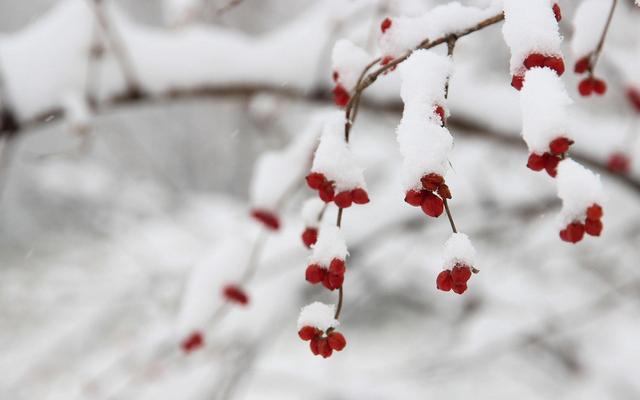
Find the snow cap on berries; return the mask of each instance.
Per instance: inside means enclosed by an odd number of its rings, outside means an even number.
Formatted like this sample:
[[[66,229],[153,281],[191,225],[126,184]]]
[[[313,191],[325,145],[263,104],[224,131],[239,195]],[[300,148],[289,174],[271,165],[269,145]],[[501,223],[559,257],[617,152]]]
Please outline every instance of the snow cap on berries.
[[[319,144],[314,157],[311,172],[315,172],[323,174],[327,180],[335,182],[335,192],[338,193],[358,188],[366,189],[363,171],[358,165],[349,147],[344,138],[344,126],[345,120],[342,112],[337,111],[327,115]]]
[[[348,254],[347,246],[340,228],[328,222],[320,226],[318,239],[313,249],[313,252],[309,259],[309,264],[317,264],[328,267],[334,258],[345,260]]]
[[[450,57],[439,55],[432,51],[422,49],[414,51],[410,57],[400,66],[401,75],[402,77],[401,96],[406,108],[410,106],[421,107],[429,107],[435,104],[444,105],[445,97],[445,85],[452,70],[452,63]]]
[[[576,59],[581,59],[594,51],[597,47],[604,29],[610,9],[612,5],[612,0],[582,0],[579,4],[575,12],[573,23],[574,30],[571,42],[571,49]]]
[[[560,44],[562,40],[552,6],[552,0],[503,0],[505,19],[503,27],[503,33],[504,39],[511,51],[510,70],[512,75],[521,75],[524,70],[523,62],[530,54],[535,53],[547,56],[561,56]]]
[[[472,267],[475,265],[476,251],[467,235],[462,233],[453,233],[444,245],[443,264],[444,269],[450,269],[459,263]]]
[[[593,172],[573,160],[568,158],[560,162],[558,166],[557,183],[558,195],[562,201],[562,209],[560,215],[560,224],[563,228],[569,223],[576,220],[582,221],[585,217],[586,210],[594,204],[602,204],[603,198],[603,190],[599,175],[594,174]]]
[[[319,224],[319,217],[326,204],[323,201],[316,197],[308,199],[304,203],[301,212],[303,221],[306,227],[313,228],[317,228]]]
[[[557,137],[572,138],[568,129],[567,108],[572,102],[561,80],[554,71],[548,68],[534,68],[526,72],[525,84],[522,89],[520,98],[523,124],[522,135],[531,152],[541,154],[549,151],[549,144]]]
[[[253,209],[269,212],[275,215],[277,212],[278,204],[293,184],[301,179],[308,169],[309,160],[312,155],[322,128],[323,116],[315,116],[309,123],[292,141],[287,147],[279,151],[273,151],[262,154],[255,163],[253,176],[250,185],[250,198]]]
[[[297,323],[298,330],[306,326],[314,327],[324,331],[330,328],[335,328],[339,325],[339,321],[334,318],[335,312],[335,305],[329,305],[319,302],[314,302],[302,308]]]
[[[350,90],[355,87],[362,72],[369,63],[373,57],[364,50],[356,45],[352,42],[346,39],[340,39],[334,45],[332,53],[332,70],[337,74],[335,77],[336,82],[342,85],[345,89]]]

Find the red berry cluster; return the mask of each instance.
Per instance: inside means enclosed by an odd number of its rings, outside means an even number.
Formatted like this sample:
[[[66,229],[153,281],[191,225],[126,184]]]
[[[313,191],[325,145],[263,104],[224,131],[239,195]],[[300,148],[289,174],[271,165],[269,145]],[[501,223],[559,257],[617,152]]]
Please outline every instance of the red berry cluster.
[[[451,193],[442,176],[434,173],[430,173],[421,178],[422,188],[421,190],[410,190],[406,192],[405,198],[405,202],[415,207],[421,207],[424,213],[431,217],[438,217],[444,212],[444,199],[452,199]]]
[[[272,230],[278,230],[280,226],[279,218],[271,212],[265,210],[255,209],[251,211],[251,216],[258,221],[268,228]]]
[[[332,201],[340,208],[347,208],[354,204],[367,204],[369,201],[368,193],[363,188],[355,188],[351,190],[340,192],[336,194],[334,189],[335,183],[327,179],[324,174],[317,172],[311,172],[306,178],[307,183],[310,188],[318,191],[320,199],[327,203]]]
[[[182,341],[180,346],[185,353],[189,353],[196,350],[204,345],[204,339],[202,333],[198,331],[195,331],[184,340]]]
[[[575,65],[574,68],[575,73],[580,74],[588,72],[588,76],[579,82],[578,89],[580,95],[584,97],[589,96],[594,93],[598,95],[602,95],[607,91],[607,86],[604,80],[597,78],[593,76],[593,70],[591,62],[591,54],[578,60]]]
[[[249,298],[245,291],[239,287],[235,285],[228,285],[223,288],[223,294],[224,298],[231,302],[236,303],[242,305],[247,305],[249,301]]]
[[[336,70],[333,73],[333,79],[336,85],[332,91],[334,97],[334,101],[337,106],[342,107],[346,106],[349,102],[350,96],[349,92],[338,82],[339,78],[339,74]]]
[[[538,53],[532,53],[527,56],[523,62],[524,69],[527,70],[537,67],[541,68],[546,67],[555,71],[560,77],[565,71],[564,59],[558,55],[548,56]],[[524,72],[512,76],[512,80],[511,84],[516,90],[521,90],[524,83]]]
[[[342,334],[336,331],[331,331],[324,337],[322,330],[311,326],[305,326],[300,329],[298,333],[300,338],[305,341],[310,341],[310,349],[314,355],[320,355],[324,358],[330,357],[334,351],[340,351],[344,349],[346,345],[346,340]]]
[[[460,294],[464,293],[467,289],[467,283],[471,276],[472,272],[472,268],[462,263],[458,263],[450,270],[444,270],[440,272],[436,279],[436,283],[437,289],[447,292],[453,290],[455,293]]]
[[[307,248],[311,248],[317,241],[318,236],[318,232],[317,228],[306,227],[301,236],[302,240],[302,241]]]
[[[585,233],[592,236],[600,236],[603,226],[601,219],[603,215],[603,211],[600,205],[594,204],[587,209],[585,222],[578,221],[574,221],[567,225],[559,234],[561,239],[566,242],[576,243],[582,240]]]
[[[608,169],[612,172],[616,173],[625,174],[629,172],[631,167],[631,160],[625,153],[621,152],[615,152],[609,156],[607,164]]]
[[[627,97],[629,101],[634,108],[636,112],[640,113],[640,90],[634,87],[629,87],[627,90]]]
[[[308,265],[308,266],[305,272],[305,279],[312,284],[322,283],[324,287],[332,291],[341,287],[344,281],[344,275],[346,271],[346,265],[344,260],[337,258],[333,258],[328,267],[316,263]]]
[[[560,137],[552,141],[549,146],[549,152],[546,152],[541,155],[534,153],[530,154],[527,165],[527,167],[535,171],[540,171],[544,169],[551,177],[555,177],[557,174],[557,167],[560,161],[563,159],[569,148],[574,142],[568,138]]]

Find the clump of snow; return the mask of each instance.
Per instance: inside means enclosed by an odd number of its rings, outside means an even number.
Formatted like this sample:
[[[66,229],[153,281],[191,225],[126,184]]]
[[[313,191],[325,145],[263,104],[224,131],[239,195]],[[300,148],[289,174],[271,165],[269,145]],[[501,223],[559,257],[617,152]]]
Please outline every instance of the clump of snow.
[[[403,159],[403,185],[406,190],[420,187],[420,178],[429,173],[436,173],[444,177],[448,167],[448,157],[452,147],[453,140],[447,128],[442,126],[440,119],[434,112],[436,105],[444,106],[444,86],[451,70],[451,62],[448,57],[439,55],[427,50],[420,50],[413,53],[401,66],[400,70],[402,79],[401,96],[404,103],[404,109],[401,121],[397,128],[397,138]]]
[[[325,331],[330,328],[335,328],[339,325],[339,321],[334,318],[335,312],[335,305],[329,305],[319,302],[314,302],[302,308],[297,322],[298,330],[305,326],[315,327],[323,331]]]
[[[70,93],[65,96],[64,97],[62,102],[65,112],[64,114],[70,129],[75,132],[82,133],[86,133],[90,127],[90,115],[89,106],[84,96],[79,93]]]
[[[319,224],[320,220],[319,219],[320,215],[326,206],[326,203],[317,197],[315,197],[305,201],[302,208],[302,215],[303,221],[306,227],[313,228],[317,228]]]
[[[568,128],[567,108],[572,102],[561,80],[554,71],[548,68],[534,68],[526,72],[524,85],[521,91],[520,99],[522,112],[522,135],[531,152],[541,154],[549,151],[549,145],[551,141],[559,137],[572,138]]]
[[[521,75],[524,70],[523,62],[529,54],[536,53],[548,56],[561,56],[560,44],[562,40],[557,22],[553,13],[551,0],[504,0],[504,7],[505,21],[503,27],[503,33],[504,39],[511,51],[510,70],[512,75]]]
[[[373,57],[349,40],[345,39],[340,39],[335,44],[332,53],[332,65],[333,71],[338,73],[337,83],[341,84],[345,89],[350,90],[355,87],[360,76],[365,67],[370,63]]]
[[[604,30],[609,12],[612,5],[612,0],[582,0],[575,12],[573,23],[574,30],[571,45],[572,52],[578,59],[587,55],[595,50]]]
[[[358,188],[366,189],[363,171],[358,165],[344,137],[344,128],[345,120],[342,112],[337,111],[330,114],[326,117],[321,139],[315,154],[311,171],[321,173],[330,181],[334,181],[336,193],[353,189]]]
[[[571,159],[564,159],[558,166],[557,180],[558,195],[562,201],[562,209],[559,218],[562,227],[575,220],[584,220],[587,208],[595,203],[602,204],[603,196],[603,190],[599,175],[594,174],[593,172]]]
[[[331,223],[327,222],[322,225],[319,230],[318,240],[313,248],[313,251],[309,259],[309,264],[318,264],[322,266],[329,266],[330,262],[335,258],[345,260],[348,254],[347,246],[342,232],[338,227]]]
[[[456,1],[437,6],[421,16],[417,17],[392,17],[392,24],[380,38],[380,48],[384,56],[396,57],[408,50],[414,48],[427,39],[433,40],[443,36],[463,30],[474,25],[487,18],[501,11],[500,1],[495,1],[487,8],[465,6]]]
[[[289,191],[299,182],[303,182],[304,175],[309,168],[309,161],[316,145],[321,128],[322,117],[317,117],[312,119],[305,129],[296,137],[292,141],[286,148],[280,151],[264,152],[255,163],[253,177],[249,188],[251,203],[254,208],[277,214],[281,202]]]
[[[471,267],[475,266],[476,251],[467,235],[462,233],[453,233],[449,239],[444,243],[443,265],[444,269],[450,269],[458,263],[461,263]]]

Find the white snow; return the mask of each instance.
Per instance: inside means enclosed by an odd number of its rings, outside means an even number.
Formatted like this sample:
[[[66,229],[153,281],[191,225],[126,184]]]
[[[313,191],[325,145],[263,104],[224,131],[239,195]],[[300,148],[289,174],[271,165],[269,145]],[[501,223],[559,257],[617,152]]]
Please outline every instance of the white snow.
[[[559,137],[573,138],[568,130],[568,121],[567,108],[572,102],[561,80],[554,71],[548,68],[533,68],[526,72],[524,85],[520,93],[520,99],[522,114],[522,135],[531,152],[540,154],[549,151],[549,143]]]
[[[203,4],[203,0],[164,0],[163,5],[163,16],[168,25],[176,27],[187,24],[193,20],[201,9]]]
[[[372,61],[373,57],[349,40],[345,39],[339,39],[334,45],[332,53],[332,62],[333,70],[339,74],[338,82],[349,91],[354,88],[365,67]]]
[[[397,128],[397,138],[403,159],[403,187],[407,190],[420,187],[420,177],[429,173],[436,173],[444,177],[448,166],[448,157],[452,147],[453,140],[446,127],[442,127],[440,119],[434,112],[436,104],[444,106],[444,86],[451,69],[451,63],[448,57],[439,55],[427,50],[420,50],[415,52],[401,65],[400,70],[402,79],[401,96],[404,103],[404,109],[401,121]]]
[[[333,221],[327,221],[322,224],[319,230],[318,238],[311,255],[309,258],[309,264],[318,264],[328,268],[331,261],[335,258],[345,260],[348,254],[347,246],[342,232],[340,228],[333,224]]]
[[[476,251],[467,235],[463,233],[453,233],[444,245],[443,258],[443,269],[450,269],[454,267],[456,263],[462,263],[470,267],[475,266]]]
[[[334,318],[335,310],[335,305],[329,305],[319,302],[314,302],[302,308],[297,322],[298,330],[305,326],[310,326],[315,327],[323,331],[325,331],[330,328],[335,328],[339,325],[339,321]]]
[[[89,106],[84,96],[80,93],[70,93],[63,97],[62,103],[65,110],[65,117],[69,126],[72,131],[82,133],[89,129],[90,125],[90,115]]]
[[[576,59],[580,59],[595,50],[605,27],[609,12],[612,4],[612,0],[582,0],[576,10],[573,22],[574,31],[571,43],[571,48]]]
[[[366,189],[363,171],[358,165],[349,147],[344,138],[344,126],[345,122],[344,115],[341,111],[336,111],[326,115],[322,136],[314,157],[311,171],[324,174],[327,179],[331,181],[335,181],[335,194],[340,193],[342,191],[360,188]]]
[[[557,22],[553,13],[551,0],[504,0],[505,21],[503,27],[503,33],[504,39],[511,51],[510,70],[512,75],[520,75],[524,69],[523,62],[530,53],[538,53],[548,56],[561,55],[560,45],[562,40]]]
[[[558,195],[562,201],[562,209],[559,216],[559,221],[562,228],[574,220],[584,220],[587,208],[596,203],[602,205],[603,197],[603,190],[599,175],[594,174],[593,172],[573,160],[568,158],[560,162],[558,166],[558,171],[556,179],[557,183]]]
[[[301,214],[305,227],[313,228],[317,228],[320,222],[319,217],[322,211],[326,207],[326,203],[317,197],[313,197],[305,201],[303,205]]]

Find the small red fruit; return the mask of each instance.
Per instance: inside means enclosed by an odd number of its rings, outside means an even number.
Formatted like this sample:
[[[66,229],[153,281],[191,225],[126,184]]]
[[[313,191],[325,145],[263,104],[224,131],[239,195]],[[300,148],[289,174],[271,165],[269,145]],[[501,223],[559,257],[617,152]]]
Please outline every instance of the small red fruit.
[[[587,71],[590,67],[590,57],[587,56],[580,59],[575,63],[574,70],[575,73],[581,74]]]
[[[317,264],[312,264],[307,267],[305,274],[305,279],[312,284],[316,284],[321,282],[325,279],[326,271]]]
[[[553,10],[554,16],[557,22],[560,22],[562,18],[561,10],[558,4],[556,3],[554,3],[552,8]]]
[[[516,75],[512,76],[511,86],[515,88],[515,89],[519,91],[522,89],[524,82],[524,76],[519,75]]]
[[[593,88],[594,92],[598,95],[603,95],[606,93],[607,87],[606,82],[603,80],[594,77],[593,82]]]
[[[566,138],[562,137],[554,139],[550,144],[549,147],[552,154],[556,154],[557,155],[566,153],[569,149],[570,145],[574,142]]]
[[[182,342],[180,346],[185,353],[189,353],[196,350],[204,345],[204,339],[202,333],[198,331],[195,331],[184,340]]]
[[[333,183],[326,181],[325,182],[319,190],[319,195],[320,199],[327,203],[332,201],[334,198],[334,192]]]
[[[443,107],[438,105],[435,109],[435,114],[439,116],[442,124],[444,127],[445,121],[445,111]]]
[[[302,236],[302,240],[304,244],[307,248],[309,248],[317,242],[318,232],[316,228],[307,228],[303,231]]]
[[[309,341],[318,336],[321,332],[320,330],[314,327],[310,326],[303,326],[298,332],[300,338],[305,341]]]
[[[314,355],[318,355],[320,353],[319,350],[319,344],[322,339],[318,337],[314,337],[310,342],[310,348],[312,352]]]
[[[336,351],[340,351],[343,350],[346,345],[346,340],[342,334],[338,332],[334,331],[328,334],[328,343],[330,348]]]
[[[588,234],[592,236],[600,236],[601,233],[603,229],[603,225],[601,221],[597,220],[587,219],[585,223],[585,232]]]
[[[420,191],[414,190],[410,190],[406,192],[404,201],[412,206],[413,206],[417,207],[421,205],[422,201],[422,194]]]
[[[633,87],[631,87],[627,89],[627,97],[630,102],[635,109],[636,111],[640,113],[640,90],[637,89]]]
[[[329,272],[333,274],[340,275],[344,274],[346,270],[346,266],[344,260],[342,260],[337,258],[333,258],[331,262],[329,268]]]
[[[463,265],[457,265],[452,268],[451,273],[451,278],[454,284],[454,285],[462,283],[466,283],[471,277],[471,270],[469,266]]]
[[[595,89],[594,87],[594,83],[592,79],[593,78],[586,78],[581,81],[580,82],[578,86],[578,90],[581,96],[585,97],[590,96]]]
[[[455,293],[459,294],[463,294],[467,289],[467,284],[465,283],[454,283],[452,287],[452,289]]]
[[[437,191],[437,192],[440,197],[444,199],[451,199],[452,197],[449,187],[445,184],[441,184]]]
[[[382,21],[381,26],[381,30],[383,34],[390,28],[392,24],[392,20],[390,18],[386,18]]]
[[[348,103],[350,99],[350,97],[349,93],[343,86],[338,84],[334,88],[332,92],[334,96],[334,101],[337,106],[342,107],[346,106]]]
[[[568,242],[572,243],[576,243],[582,240],[585,232],[585,228],[583,224],[579,222],[573,222],[568,225],[565,229],[560,232],[560,236],[562,240]]]
[[[433,191],[437,190],[438,187],[444,183],[444,179],[443,177],[439,175],[434,173],[429,173],[431,174],[426,175],[421,178],[421,182],[424,189],[428,191]]]
[[[597,204],[593,204],[586,210],[587,219],[594,220],[599,220],[602,218],[603,214],[603,210],[601,206]]]
[[[333,351],[329,344],[327,338],[323,338],[318,340],[318,343],[317,348],[318,352],[323,358],[327,358],[331,356]]]
[[[536,67],[543,67],[547,58],[547,57],[541,54],[537,53],[533,53],[528,55],[525,59],[523,63],[526,68],[529,69]]]
[[[545,158],[545,169],[549,176],[553,177],[555,178],[557,174],[557,167],[561,159],[556,156],[550,155],[549,155]]]
[[[450,270],[444,270],[439,273],[437,277],[436,282],[437,289],[444,291],[450,291],[452,288],[453,283]]]
[[[563,59],[560,57],[547,57],[544,63],[544,66],[549,68],[555,70],[558,76],[562,76],[565,71],[565,65]]]
[[[340,208],[349,208],[352,204],[352,199],[351,192],[349,191],[344,191],[339,193],[334,197],[334,201],[336,205]]]
[[[246,293],[240,287],[233,285],[228,285],[223,288],[223,295],[228,301],[240,304],[241,305],[245,305],[249,303],[249,299]]]
[[[312,189],[315,190],[319,190],[324,184],[326,180],[324,174],[316,172],[312,172],[306,176],[307,185]]]
[[[631,161],[629,157],[624,153],[620,152],[616,152],[611,154],[608,160],[607,165],[609,170],[615,173],[619,173],[624,174],[629,172],[631,167]]]
[[[531,153],[528,159],[527,166],[527,167],[535,171],[539,171],[544,170],[546,162],[545,164],[546,157],[545,159],[544,155],[539,155],[535,153]]]
[[[360,205],[369,203],[370,199],[369,200],[368,194],[365,189],[360,188],[356,188],[351,191],[351,196],[353,203],[358,204]]]
[[[344,281],[344,275],[340,274],[341,275],[330,273],[327,274],[328,278],[328,286],[324,285],[329,289],[332,290],[340,288],[343,285]]]
[[[432,193],[426,193],[421,204],[421,208],[426,215],[436,218],[440,216],[444,210],[444,204],[442,199]]]
[[[262,210],[252,210],[251,213],[252,217],[260,222],[267,227],[272,230],[278,230],[280,225],[278,217],[274,214],[268,211]]]

